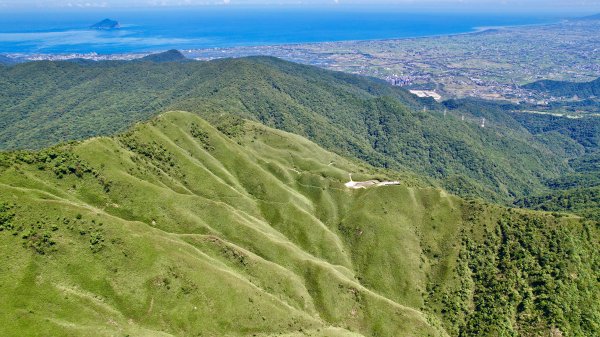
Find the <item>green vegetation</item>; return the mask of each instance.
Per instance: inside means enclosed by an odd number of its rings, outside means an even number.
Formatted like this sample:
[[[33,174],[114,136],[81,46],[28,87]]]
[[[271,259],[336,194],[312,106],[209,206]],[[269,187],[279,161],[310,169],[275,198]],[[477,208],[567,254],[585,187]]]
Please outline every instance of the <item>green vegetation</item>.
[[[571,212],[600,222],[600,118],[590,117],[575,119],[544,115],[516,114],[515,118],[519,121],[539,139],[543,139],[547,142],[557,151],[563,151],[565,157],[570,159],[569,164],[573,171],[560,177],[546,180],[545,183],[549,191],[539,192],[516,200],[515,205],[519,207],[524,207],[547,211]]]
[[[571,161],[570,165],[572,166],[575,172],[556,179],[548,180],[546,183],[551,190],[550,192],[536,194],[517,200],[514,204],[519,207],[524,207],[546,211],[571,212],[600,222],[600,153],[596,151],[585,154]]]
[[[542,335],[591,336],[600,334],[600,260],[600,227],[596,224],[572,217],[492,206],[451,196],[439,189],[425,187],[411,177],[342,158],[301,137],[233,116],[217,119],[213,126],[193,113],[168,112],[113,138],[95,138],[35,152],[21,151],[0,153],[0,303],[0,324],[3,335],[192,336],[478,336]],[[353,190],[344,186],[352,172],[354,180],[402,180],[402,185]]]
[[[572,226],[566,226],[557,218],[514,210],[492,212],[472,202],[467,221],[473,224],[497,222],[490,227],[472,226],[470,232],[462,232],[462,245],[457,264],[461,270],[456,276],[458,287],[443,290],[440,296],[444,299],[442,312],[452,323],[456,335],[473,336],[579,336],[597,335],[600,325],[598,308],[599,292],[592,290],[597,283],[600,260],[594,251],[597,247],[597,242],[590,241],[589,233],[597,231],[598,223],[587,222]],[[574,269],[582,258],[591,258],[587,267]],[[589,289],[591,293],[581,293],[582,289]]]
[[[560,81],[544,80],[531,83],[523,86],[523,88],[542,92],[553,96],[562,97],[578,97],[579,99],[596,98],[600,97],[600,78],[596,79],[595,81],[579,83],[574,82]]]
[[[181,62],[171,52],[137,62],[36,62],[0,68],[0,148],[13,150],[0,153],[0,302],[2,335],[319,336],[587,336],[600,335],[600,170],[598,118],[574,119],[523,113],[514,104],[460,99],[440,103],[420,99],[380,81],[261,57],[200,62]],[[344,186],[351,176],[355,180],[401,180],[399,185],[354,190]],[[484,198],[547,212],[511,209],[449,195],[435,185],[467,197]],[[562,212],[581,214],[585,220]]]
[[[157,113],[172,110],[184,110],[198,113],[216,125],[224,116],[232,115],[261,122],[266,125],[303,136],[336,153],[363,160],[375,166],[415,173],[432,183],[464,196],[478,197],[510,203],[516,197],[522,197],[544,188],[543,180],[557,178],[569,170],[562,152],[549,148],[550,141],[535,138],[512,118],[491,118],[487,128],[481,128],[475,118],[481,114],[476,111],[465,111],[469,118],[462,122],[460,109],[444,118],[443,108],[430,99],[419,99],[402,89],[388,85],[382,81],[295,64],[268,57],[251,58],[215,60],[210,62],[170,62],[164,63],[142,62],[34,62],[0,69],[0,147],[6,149],[40,148],[68,140],[75,140],[121,132],[136,122],[149,119]]]
[[[599,220],[599,210],[598,188],[600,184],[600,118],[590,116],[579,118],[572,118],[543,114],[528,113],[520,110],[528,111],[529,107],[524,107],[506,102],[495,102],[469,99],[448,101],[444,103],[453,112],[467,112],[474,116],[483,117],[495,123],[505,125],[514,130],[524,128],[538,141],[544,144],[549,149],[568,163],[569,171],[557,177],[541,179],[544,187],[532,191],[527,195],[516,198],[514,202],[515,206],[547,211],[570,212],[592,219]]]
[[[570,212],[575,213],[588,218],[600,221],[600,186],[595,187],[577,188],[554,191],[550,193],[528,197],[516,201],[515,205],[519,207],[523,207],[547,211]]]
[[[516,120],[532,134],[537,135],[556,133],[560,134],[572,140],[581,147],[588,152],[600,151],[600,118],[596,117],[570,118],[561,117],[549,115],[520,113],[515,113],[511,116]]]

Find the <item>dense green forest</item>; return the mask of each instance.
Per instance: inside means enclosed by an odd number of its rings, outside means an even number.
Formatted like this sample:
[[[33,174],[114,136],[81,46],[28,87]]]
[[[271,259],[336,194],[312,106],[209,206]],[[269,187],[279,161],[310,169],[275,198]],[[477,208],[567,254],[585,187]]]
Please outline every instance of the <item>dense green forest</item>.
[[[517,200],[515,206],[547,211],[571,212],[600,222],[600,186],[594,186],[596,187],[576,188],[554,191],[539,195],[535,195]]]
[[[600,151],[595,151],[583,155],[569,162],[575,171],[559,178],[551,179],[545,183],[551,190],[547,192],[534,194],[515,201],[515,206],[547,211],[563,211],[575,213],[588,218],[600,221]]]
[[[525,128],[539,142],[543,143],[549,149],[568,163],[569,170],[558,177],[541,179],[545,188],[533,191],[528,195],[517,198],[514,202],[515,206],[547,211],[570,212],[592,219],[599,220],[600,201],[598,194],[598,186],[600,186],[600,118],[593,116],[574,118],[563,117],[546,114],[523,113],[533,107],[527,106],[522,106],[507,102],[499,102],[468,99],[443,102],[447,107],[457,112],[467,111],[477,116],[497,121],[514,129]]]
[[[535,136],[510,114],[479,109],[477,105],[459,102],[454,106],[443,106],[430,99],[420,99],[400,88],[389,86],[383,81],[296,64],[268,57],[252,57],[201,62],[33,62],[0,69],[0,147],[6,149],[38,148],[69,140],[75,140],[121,132],[136,122],[146,120],[158,113],[174,109],[197,112],[213,123],[226,115],[234,115],[258,121],[266,125],[301,135],[336,153],[357,158],[376,166],[414,173],[430,183],[441,186],[457,194],[506,202],[545,189],[544,180],[560,177],[571,170],[567,162],[579,149],[578,145],[563,137],[548,139]],[[572,149],[556,149],[555,143],[574,145]],[[482,116],[488,119],[484,129],[479,126]],[[443,109],[449,109],[450,113],[444,116]]]
[[[564,211],[571,212],[600,221],[600,118],[590,117],[573,119],[546,115],[537,115],[516,113],[515,117],[531,132],[555,149],[564,149],[564,154],[568,159],[572,171],[558,178],[549,179],[544,182],[549,191],[535,193],[514,202],[516,206],[548,211]]]
[[[0,332],[5,336],[126,336],[318,336],[327,337],[480,336],[592,336],[600,334],[600,228],[597,223],[570,216],[501,207],[448,195],[444,190],[423,186],[396,171],[378,168],[338,156],[301,137],[231,115],[210,123],[193,113],[168,112],[113,137],[99,137],[36,151],[0,152],[0,303]],[[352,189],[345,186],[352,172],[354,180],[402,180],[399,185]]]
[[[513,118],[535,135],[545,134],[558,133],[572,140],[582,147],[587,152],[595,152],[600,151],[600,118],[596,117],[569,118],[550,115],[521,113],[517,112],[512,114]]]
[[[568,147],[578,148],[580,150],[575,154],[575,158],[584,153],[600,151],[600,119],[596,116],[586,116],[575,118],[539,113],[528,113],[527,110],[536,110],[534,106],[501,101],[492,101],[473,99],[463,99],[459,100],[450,100],[442,103],[457,114],[467,112],[477,117],[483,117],[491,121],[508,127],[515,130],[523,128],[542,142],[556,140],[557,144],[547,143],[549,149],[563,154]],[[561,148],[560,140],[566,141],[567,148]]]

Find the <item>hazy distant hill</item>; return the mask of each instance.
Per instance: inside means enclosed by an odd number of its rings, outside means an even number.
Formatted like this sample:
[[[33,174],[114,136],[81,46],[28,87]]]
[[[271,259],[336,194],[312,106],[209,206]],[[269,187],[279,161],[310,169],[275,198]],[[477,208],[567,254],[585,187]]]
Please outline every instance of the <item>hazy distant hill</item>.
[[[17,61],[12,58],[0,54],[0,65],[9,65],[17,63]]]
[[[0,325],[4,336],[288,336],[355,337],[462,336],[595,336],[599,335],[600,287],[598,277],[600,242],[599,225],[571,217],[511,209],[460,199],[441,190],[411,185],[391,171],[382,171],[340,157],[303,138],[231,116],[220,118],[215,127],[190,112],[168,112],[115,137],[93,139],[35,152],[0,153],[0,253],[2,257],[0,280]],[[351,172],[355,181],[401,179],[400,185],[353,190],[345,186]]]
[[[531,83],[523,86],[524,89],[534,90],[550,94],[550,95],[560,97],[572,97],[576,96],[581,99],[596,98],[600,97],[600,78],[593,81],[580,83],[561,81],[544,80]]]
[[[600,14],[596,14],[594,15],[583,17],[577,20],[600,20]]]
[[[165,52],[153,54],[146,56],[140,59],[141,61],[158,62],[156,63],[167,62],[176,62],[188,60],[187,59],[180,51],[176,50],[170,50]]]

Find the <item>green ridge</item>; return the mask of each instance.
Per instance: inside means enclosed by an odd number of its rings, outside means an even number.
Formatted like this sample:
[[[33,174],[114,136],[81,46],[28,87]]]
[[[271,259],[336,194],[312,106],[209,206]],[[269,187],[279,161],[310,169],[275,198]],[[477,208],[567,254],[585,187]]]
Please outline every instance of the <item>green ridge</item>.
[[[190,112],[168,112],[113,138],[95,138],[35,152],[7,152],[0,154],[0,303],[0,332],[6,336],[38,335],[227,336],[454,336],[541,335],[590,336],[599,333],[599,224],[574,218],[491,206],[448,195],[443,190],[424,187],[412,178],[342,158],[301,137],[272,129],[254,122],[228,117],[212,125]],[[352,190],[345,186],[351,172],[353,180],[401,180],[401,185]]]
[[[420,99],[403,89],[390,86],[379,80],[329,71],[266,57],[201,61],[156,63],[150,62],[33,62],[0,69],[0,149],[39,148],[70,140],[76,140],[122,132],[136,122],[147,120],[158,113],[171,110],[183,110],[199,113],[216,125],[223,115],[232,115],[257,121],[271,127],[301,135],[338,154],[363,160],[375,166],[416,173],[425,180],[460,195],[510,203],[513,199],[544,189],[543,180],[558,177],[569,170],[562,152],[549,148],[552,142],[535,137],[507,114],[490,113],[486,129],[479,127],[479,110],[453,110],[444,118],[444,107],[429,99]]]

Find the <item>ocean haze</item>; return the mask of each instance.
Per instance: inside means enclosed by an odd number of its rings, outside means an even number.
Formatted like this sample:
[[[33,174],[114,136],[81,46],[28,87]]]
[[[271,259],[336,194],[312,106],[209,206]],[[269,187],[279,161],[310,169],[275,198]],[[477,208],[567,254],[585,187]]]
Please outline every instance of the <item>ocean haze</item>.
[[[521,9],[536,10],[573,10],[577,8],[581,10],[600,10],[600,1],[594,1],[546,0],[422,0],[418,1],[410,0],[304,0],[300,1],[294,0],[51,0],[47,1],[29,0],[0,0],[0,7],[11,8],[49,8],[56,7],[85,8],[134,7],[138,8],[176,6],[180,7],[201,6],[242,6],[246,5],[259,6],[336,6],[359,5],[365,6],[380,5],[394,5],[408,7],[431,7],[460,8],[468,10],[474,7],[510,10],[512,11]]]

